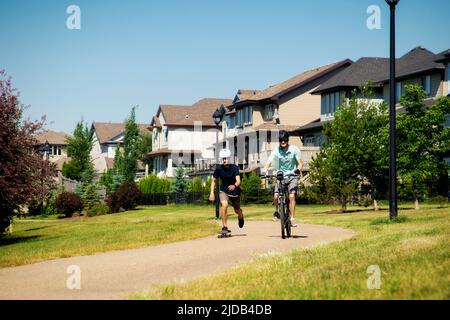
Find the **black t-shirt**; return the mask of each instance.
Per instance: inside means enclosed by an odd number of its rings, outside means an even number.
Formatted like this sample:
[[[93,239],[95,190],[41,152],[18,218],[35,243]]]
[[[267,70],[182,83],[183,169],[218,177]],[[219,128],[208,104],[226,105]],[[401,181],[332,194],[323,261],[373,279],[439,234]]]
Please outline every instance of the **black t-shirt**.
[[[236,176],[239,176],[239,169],[237,165],[233,164],[229,164],[228,167],[221,165],[216,168],[213,174],[213,176],[216,180],[216,182],[219,177],[221,180],[220,190],[223,191],[232,196],[236,196],[240,194],[240,188],[238,187],[231,191],[227,187],[236,183]]]

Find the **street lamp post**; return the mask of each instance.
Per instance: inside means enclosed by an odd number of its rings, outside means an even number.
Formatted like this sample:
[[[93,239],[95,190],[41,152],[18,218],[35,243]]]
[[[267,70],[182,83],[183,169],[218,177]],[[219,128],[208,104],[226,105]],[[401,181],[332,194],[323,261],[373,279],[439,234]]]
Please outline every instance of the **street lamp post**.
[[[43,173],[44,175],[44,170],[42,170],[41,173],[41,186],[42,190],[41,209],[41,215],[45,214],[44,213],[44,203],[45,195],[44,184],[44,180]],[[50,144],[49,143],[47,139],[44,144],[42,149],[44,154],[45,160],[49,161],[49,155],[51,148]]]
[[[221,108],[216,110],[213,115],[213,119],[216,126],[216,146],[215,151],[216,169],[218,168],[219,164],[219,142],[218,140],[219,126],[223,118],[225,111],[224,107],[222,105]],[[215,186],[215,203],[216,211],[215,209],[216,219],[220,218],[219,217],[219,182],[217,179]]]
[[[398,213],[396,188],[397,184],[396,163],[396,144],[395,137],[396,115],[396,93],[395,70],[395,8],[399,1],[400,0],[385,0],[390,8],[390,83],[390,106],[389,110],[390,120],[390,165],[389,176],[390,180],[389,191],[389,201],[390,219],[396,218]]]

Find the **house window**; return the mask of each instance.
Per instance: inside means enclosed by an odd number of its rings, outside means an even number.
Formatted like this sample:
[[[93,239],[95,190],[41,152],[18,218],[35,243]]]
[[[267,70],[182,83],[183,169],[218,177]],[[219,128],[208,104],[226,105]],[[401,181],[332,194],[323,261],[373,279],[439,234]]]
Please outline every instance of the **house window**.
[[[274,104],[270,104],[265,106],[264,115],[264,120],[267,121],[272,120],[273,118],[275,106]]]
[[[401,82],[397,82],[396,85],[396,102],[398,102],[399,101],[402,94],[402,84]]]
[[[422,86],[426,92],[427,95],[430,95],[431,93],[431,76],[429,75],[426,76],[421,78],[421,82]]]
[[[158,136],[158,130],[156,129],[154,129],[153,134],[153,145],[156,146],[157,144],[158,138],[157,140]]]
[[[304,145],[307,146],[314,146],[315,144],[315,140],[316,140],[314,135],[307,135],[306,134],[305,139]]]
[[[61,156],[62,154],[62,148],[63,147],[54,145],[50,147],[52,148],[51,149],[50,154],[54,156]]]
[[[237,109],[236,116],[236,124],[239,128],[240,127],[243,125],[243,116],[242,118],[243,109],[239,109],[238,111]]]
[[[168,141],[168,129],[166,128],[164,128],[162,129],[163,143],[167,143]]]
[[[326,94],[325,99],[326,106],[325,107],[326,113],[328,116],[331,112],[330,111],[330,98],[329,100],[330,95],[328,94]]]
[[[334,95],[334,112],[336,112],[338,108],[339,103],[340,105],[339,96],[339,92],[335,92]]]
[[[251,124],[252,122],[252,108],[251,106],[249,107],[245,107],[244,110],[245,110],[244,113],[244,124]]]

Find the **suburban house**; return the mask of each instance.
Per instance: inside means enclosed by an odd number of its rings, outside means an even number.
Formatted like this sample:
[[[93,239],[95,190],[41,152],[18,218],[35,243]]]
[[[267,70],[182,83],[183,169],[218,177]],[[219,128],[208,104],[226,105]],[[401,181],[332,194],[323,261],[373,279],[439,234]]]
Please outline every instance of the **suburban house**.
[[[223,105],[228,105],[232,103],[231,99],[204,98],[191,105],[160,105],[155,115],[152,119],[150,127],[153,133],[152,140],[152,151],[149,155],[153,160],[153,171],[159,176],[173,177],[175,167],[182,165],[189,170],[194,171],[209,170],[214,158],[214,151],[210,147],[216,140],[216,135],[219,135],[220,125],[219,129],[214,122],[212,116],[215,110],[219,108]]]
[[[47,130],[39,134],[35,137],[37,141],[36,147],[43,155],[45,160],[48,156],[49,161],[55,163],[57,168],[58,172],[61,172],[64,163],[70,160],[67,155],[67,144],[66,139],[71,136],[63,132],[59,132]],[[43,151],[46,143],[48,143],[49,147],[49,153]]]
[[[320,116],[320,96],[310,94],[328,80],[352,65],[352,61],[347,59],[303,72],[289,79],[262,90],[238,90],[231,104],[226,106],[228,111],[225,115],[222,128],[223,139],[219,142],[219,148],[226,146],[231,150],[233,161],[245,172],[254,171],[264,165],[273,149],[278,147],[278,134],[279,130],[291,131],[314,120]],[[299,137],[293,137],[290,142],[301,149],[304,162],[304,169],[308,170],[308,160],[320,149],[305,146]]]
[[[389,58],[378,58],[362,57],[345,70],[330,79],[317,88],[312,94],[320,95],[321,99],[321,107],[320,117],[294,130],[293,134],[300,136],[303,141],[308,145],[315,146],[320,146],[324,138],[321,133],[323,126],[323,122],[332,120],[334,112],[337,110],[337,106],[345,100],[350,98],[353,91],[358,95],[359,91],[359,87],[370,81],[373,87],[375,95],[373,100],[377,102],[384,101],[389,104]],[[432,104],[435,98],[446,95],[445,90],[445,76],[446,68],[443,63],[436,61],[439,56],[424,48],[420,47],[416,47],[401,57],[396,60],[396,89],[397,93],[396,98],[398,102],[401,96],[405,91],[405,85],[415,83],[422,85],[427,93],[426,103]],[[401,110],[399,103],[396,107]]]
[[[351,96],[353,90],[359,93],[358,88],[369,81],[372,82],[375,95],[373,99],[376,102],[384,101],[389,104],[389,58],[361,58],[346,69],[324,83],[312,93],[321,96],[321,115],[313,121],[292,131],[292,133],[301,137],[306,146],[312,146],[319,147],[324,139],[322,131],[324,121],[333,121],[333,115],[338,105]],[[450,50],[446,50],[438,55],[422,47],[416,47],[396,60],[396,98],[398,102],[407,84],[419,84],[425,89],[427,96],[425,103],[431,106],[435,101],[435,99],[449,94],[448,62],[450,61]],[[397,102],[397,109],[400,113],[403,109]],[[443,159],[450,164],[450,155]],[[448,120],[444,126],[450,126],[450,114]],[[447,191],[449,184],[447,181]]]
[[[113,167],[116,150],[123,142],[125,131],[125,125],[122,123],[113,123],[93,122],[92,129],[94,132],[93,142],[93,147],[91,151],[91,156],[95,169],[98,173],[102,173]],[[139,130],[141,134],[150,133],[146,124],[138,124]],[[140,171],[144,171],[145,167],[139,161],[138,168]]]

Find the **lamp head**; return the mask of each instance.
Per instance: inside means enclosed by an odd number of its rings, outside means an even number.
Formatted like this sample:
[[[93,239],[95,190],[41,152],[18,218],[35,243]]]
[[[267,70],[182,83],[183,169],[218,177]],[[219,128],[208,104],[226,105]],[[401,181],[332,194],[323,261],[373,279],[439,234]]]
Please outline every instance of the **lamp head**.
[[[50,145],[47,139],[44,144],[44,152],[48,152],[47,153],[50,151]]]
[[[399,0],[385,0],[388,5],[392,7],[393,5],[394,7],[398,4]]]
[[[215,124],[218,126],[222,120],[223,114],[218,110],[220,109],[216,109],[216,110],[213,114],[213,119]]]

